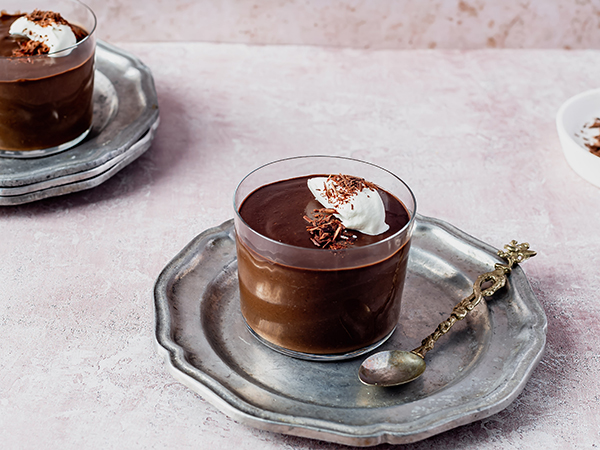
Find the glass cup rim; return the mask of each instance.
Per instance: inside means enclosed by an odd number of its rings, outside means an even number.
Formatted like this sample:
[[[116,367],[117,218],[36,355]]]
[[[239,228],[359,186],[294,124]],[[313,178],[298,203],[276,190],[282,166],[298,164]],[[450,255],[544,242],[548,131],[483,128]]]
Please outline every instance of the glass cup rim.
[[[249,230],[255,235],[275,245],[283,248],[298,249],[309,252],[322,252],[324,249],[316,248],[309,248],[301,247],[277,241],[261,234],[252,228],[241,216],[239,212],[239,208],[236,201],[236,196],[242,184],[251,176],[258,171],[266,167],[279,163],[301,159],[316,158],[338,159],[358,163],[365,164],[386,172],[397,180],[405,187],[411,198],[413,206],[410,209],[405,203],[401,201],[409,214],[409,220],[404,227],[392,235],[384,239],[365,246],[355,247],[347,247],[340,251],[352,253],[371,249],[376,246],[385,245],[410,231],[416,219],[416,211],[417,203],[416,198],[412,190],[404,180],[389,170],[370,162],[349,157],[328,155],[304,155],[284,158],[265,163],[251,171],[239,182],[234,192],[233,199],[233,205],[237,219]]]
[[[36,60],[51,57],[51,55],[59,55],[64,52],[69,52],[78,47],[82,45],[92,38],[97,27],[97,18],[93,10],[87,5],[79,0],[60,0],[63,1],[69,1],[80,5],[86,9],[90,13],[93,20],[93,26],[91,31],[85,30],[89,33],[82,40],[69,47],[51,53],[36,55],[32,55],[25,57],[31,60]],[[24,57],[8,56],[3,56],[5,57],[0,57],[0,59],[20,59]]]

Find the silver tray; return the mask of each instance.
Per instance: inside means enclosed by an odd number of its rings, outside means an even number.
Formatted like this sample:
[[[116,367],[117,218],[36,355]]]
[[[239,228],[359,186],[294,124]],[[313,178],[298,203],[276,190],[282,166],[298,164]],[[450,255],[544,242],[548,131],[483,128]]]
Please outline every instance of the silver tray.
[[[160,120],[157,120],[147,132],[136,142],[123,153],[101,165],[85,171],[48,180],[37,184],[37,190],[31,191],[27,190],[21,193],[19,188],[14,188],[0,189],[0,202],[1,206],[22,204],[45,198],[62,195],[90,188],[97,186],[111,177],[120,170],[145,152],[150,146],[155,135]]]
[[[199,235],[168,264],[157,279],[154,290],[156,348],[174,377],[237,421],[260,429],[358,446],[370,446],[385,442],[395,444],[414,442],[497,413],[513,401],[522,390],[543,353],[546,337],[546,317],[520,267],[515,267],[505,288],[477,307],[464,321],[457,323],[448,336],[443,337],[427,356],[428,368],[421,378],[409,384],[392,388],[369,387],[361,384],[356,376],[362,358],[341,362],[309,362],[286,357],[263,346],[247,330],[238,306],[237,268],[233,224],[229,221]],[[489,271],[499,259],[494,248],[439,220],[419,216],[411,250],[400,323],[392,338],[380,348],[413,349],[447,316],[458,301],[471,292],[473,282],[479,274]]]
[[[92,129],[87,138],[75,147],[60,153],[34,158],[0,157],[0,205],[18,204],[88,188],[99,184],[138,157],[151,145],[159,120],[158,101],[151,72],[138,58],[99,40],[96,52],[96,68],[94,92],[94,115]]]

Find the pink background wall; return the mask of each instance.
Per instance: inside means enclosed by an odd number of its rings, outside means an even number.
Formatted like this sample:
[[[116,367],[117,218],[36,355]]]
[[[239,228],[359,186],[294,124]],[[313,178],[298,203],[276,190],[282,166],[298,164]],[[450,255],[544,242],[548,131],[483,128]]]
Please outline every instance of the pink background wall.
[[[98,36],[110,42],[170,41],[194,41],[263,44],[304,44],[342,47],[404,49],[423,48],[456,48],[460,49],[491,48],[600,48],[600,1],[594,0],[354,0],[84,0],[96,13],[100,23]]]

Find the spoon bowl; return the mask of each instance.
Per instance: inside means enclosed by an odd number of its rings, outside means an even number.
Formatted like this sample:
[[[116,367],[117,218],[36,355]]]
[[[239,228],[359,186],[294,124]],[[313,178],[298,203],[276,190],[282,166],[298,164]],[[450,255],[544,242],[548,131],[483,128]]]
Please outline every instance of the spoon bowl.
[[[426,364],[423,358],[418,354],[410,351],[392,350],[390,351],[383,351],[372,355],[363,362],[359,369],[358,375],[361,382],[368,385],[383,386],[394,386],[410,382],[422,375],[426,368]]]

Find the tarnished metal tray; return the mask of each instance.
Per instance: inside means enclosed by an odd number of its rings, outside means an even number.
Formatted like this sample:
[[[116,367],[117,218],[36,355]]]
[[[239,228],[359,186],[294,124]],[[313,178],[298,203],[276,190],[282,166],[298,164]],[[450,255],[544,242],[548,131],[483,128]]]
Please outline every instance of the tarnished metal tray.
[[[66,151],[37,158],[0,157],[0,205],[17,204],[89,188],[97,185],[142,154],[149,146],[154,136],[159,119],[158,101],[151,72],[140,60],[128,53],[99,40],[96,52],[96,68],[94,92],[94,115],[92,129],[87,138],[76,146]]]
[[[421,379],[392,389],[361,385],[356,374],[362,358],[341,362],[309,362],[286,357],[263,346],[248,332],[238,306],[237,270],[233,224],[229,221],[199,235],[170,262],[157,279],[154,290],[156,346],[173,376],[240,423],[271,431],[358,446],[369,446],[386,442],[394,444],[414,442],[461,425],[487,417],[503,409],[520,393],[542,355],[546,337],[546,318],[520,266],[513,269],[506,287],[478,306],[464,321],[458,322],[427,356],[428,367]],[[419,216],[412,246],[399,327],[383,348],[413,349],[449,314],[456,303],[471,292],[473,282],[479,274],[489,271],[499,259],[494,248],[439,220]]]

